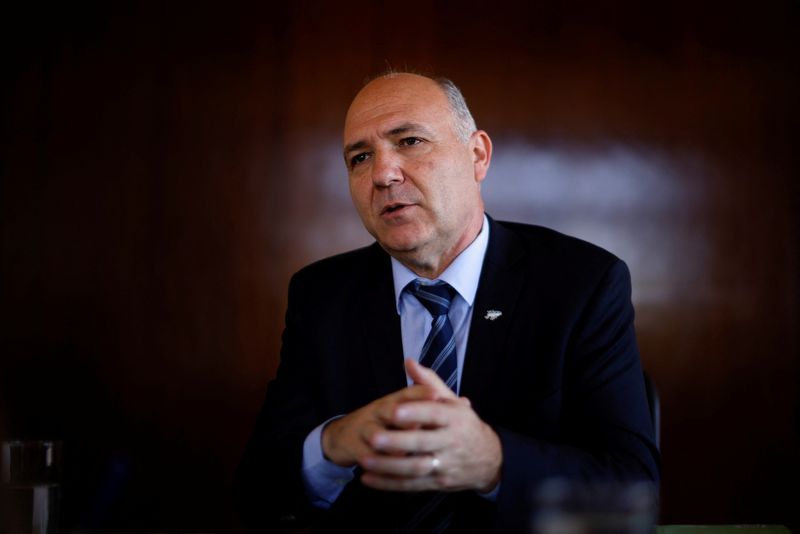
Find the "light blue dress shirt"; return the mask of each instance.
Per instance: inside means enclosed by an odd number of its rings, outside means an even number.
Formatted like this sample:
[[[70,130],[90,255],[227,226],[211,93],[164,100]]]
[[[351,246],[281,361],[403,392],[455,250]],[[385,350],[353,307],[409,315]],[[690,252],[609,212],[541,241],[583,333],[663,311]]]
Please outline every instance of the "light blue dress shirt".
[[[457,293],[452,302],[448,314],[456,340],[458,386],[460,389],[461,377],[472,315],[472,307],[477,290],[484,257],[488,243],[488,223],[485,216],[481,231],[473,242],[458,256],[452,262],[437,280],[446,282],[455,289]],[[401,331],[404,357],[418,360],[424,343],[432,328],[432,316],[413,294],[402,290],[415,279],[428,280],[420,277],[392,257],[392,265],[397,311],[401,318]],[[411,378],[407,377],[410,386]]]
[[[448,316],[453,327],[456,343],[458,386],[460,390],[462,372],[472,315],[472,307],[477,290],[484,258],[488,244],[489,234],[488,220],[484,214],[483,226],[477,237],[447,268],[437,280],[445,281],[456,290],[457,294],[452,301]],[[322,428],[334,418],[317,427],[309,434],[304,443],[302,474],[306,490],[314,506],[325,509],[329,508],[346,486],[354,477],[354,467],[341,467],[324,458],[321,443]],[[395,259],[391,257],[397,311],[401,319],[401,333],[404,357],[419,360],[422,347],[432,327],[432,316],[413,294],[402,290],[413,280],[421,278]],[[485,497],[492,499],[497,493],[493,491]],[[411,385],[411,379],[407,376],[407,382]]]

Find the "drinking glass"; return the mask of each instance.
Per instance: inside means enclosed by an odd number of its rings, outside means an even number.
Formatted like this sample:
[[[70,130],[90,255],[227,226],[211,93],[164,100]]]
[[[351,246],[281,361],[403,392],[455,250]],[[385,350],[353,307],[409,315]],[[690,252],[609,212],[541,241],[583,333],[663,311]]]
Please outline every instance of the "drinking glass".
[[[533,514],[531,522],[531,532],[535,534],[650,534],[655,532],[655,525],[657,518],[657,496],[653,484],[642,482],[614,482],[606,481],[589,483],[560,479],[552,479],[546,481],[537,488],[533,500]]]
[[[59,484],[61,472],[61,443],[57,441],[4,441],[0,449],[0,530],[13,534],[56,534],[58,518]]]

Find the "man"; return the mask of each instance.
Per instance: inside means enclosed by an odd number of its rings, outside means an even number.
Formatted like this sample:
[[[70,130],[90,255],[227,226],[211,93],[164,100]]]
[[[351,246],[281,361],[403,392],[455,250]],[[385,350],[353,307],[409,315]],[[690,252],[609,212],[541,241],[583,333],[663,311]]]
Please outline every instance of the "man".
[[[377,244],[318,262],[300,271],[291,279],[280,366],[237,475],[237,492],[246,521],[255,530],[311,524],[320,529],[379,532],[524,530],[533,489],[552,476],[583,480],[659,480],[659,459],[646,401],[634,331],[628,270],[620,260],[595,246],[540,227],[494,221],[485,214],[480,188],[491,162],[492,146],[488,133],[477,129],[459,91],[449,81],[396,72],[373,80],[358,93],[347,112],[344,130],[344,152],[352,198],[364,225]]]

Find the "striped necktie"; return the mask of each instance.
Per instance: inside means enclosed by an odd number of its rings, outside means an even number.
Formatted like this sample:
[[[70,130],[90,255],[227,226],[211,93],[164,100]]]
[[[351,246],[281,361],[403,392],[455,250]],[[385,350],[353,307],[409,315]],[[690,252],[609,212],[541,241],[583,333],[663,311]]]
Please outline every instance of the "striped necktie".
[[[422,348],[419,360],[421,364],[434,370],[446,385],[457,394],[457,360],[454,331],[448,316],[449,309],[456,292],[454,288],[445,282],[440,281],[433,284],[425,284],[418,279],[408,284],[407,289],[413,294],[432,316],[432,325],[431,330]],[[454,495],[443,492],[420,493],[414,497],[415,506],[410,516],[396,532],[402,534],[438,534],[446,532],[454,519],[455,506]]]
[[[439,281],[434,284],[424,284],[419,280],[415,280],[407,286],[410,291],[428,311],[433,317],[431,330],[423,346],[419,360],[421,364],[434,370],[446,385],[457,393],[457,358],[454,332],[448,314],[451,303],[456,293],[455,289],[447,283]]]

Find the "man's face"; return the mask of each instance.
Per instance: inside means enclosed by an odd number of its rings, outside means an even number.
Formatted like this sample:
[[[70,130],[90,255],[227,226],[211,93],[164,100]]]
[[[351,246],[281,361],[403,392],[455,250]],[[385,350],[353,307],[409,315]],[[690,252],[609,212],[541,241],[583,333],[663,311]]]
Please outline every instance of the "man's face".
[[[447,263],[474,239],[483,217],[483,205],[480,194],[480,184],[488,167],[488,155],[481,152],[484,143],[489,142],[485,133],[474,134],[466,143],[459,139],[454,129],[452,113],[446,95],[433,80],[409,74],[401,74],[374,80],[356,96],[347,114],[344,131],[345,159],[348,167],[350,191],[357,210],[366,228],[388,252],[406,264],[450,257]]]

